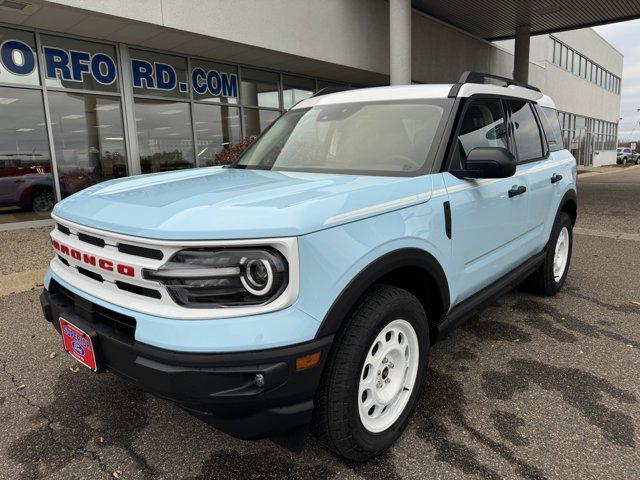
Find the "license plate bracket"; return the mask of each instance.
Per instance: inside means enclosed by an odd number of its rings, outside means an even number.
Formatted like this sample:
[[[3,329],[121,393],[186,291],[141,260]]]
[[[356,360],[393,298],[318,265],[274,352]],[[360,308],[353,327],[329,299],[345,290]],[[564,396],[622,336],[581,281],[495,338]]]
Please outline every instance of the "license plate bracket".
[[[60,330],[63,342],[63,347],[67,353],[84,366],[97,373],[102,372],[101,359],[99,352],[99,344],[97,336],[95,332],[88,331],[82,328],[60,316],[59,319]]]

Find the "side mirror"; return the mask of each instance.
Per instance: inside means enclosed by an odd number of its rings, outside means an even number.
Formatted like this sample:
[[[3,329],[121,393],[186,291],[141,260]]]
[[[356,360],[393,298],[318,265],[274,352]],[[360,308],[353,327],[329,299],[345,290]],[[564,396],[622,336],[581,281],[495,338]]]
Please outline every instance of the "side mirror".
[[[498,147],[477,147],[470,151],[464,163],[465,168],[462,170],[452,170],[451,173],[458,178],[505,178],[513,176],[516,170],[515,156],[506,148]]]

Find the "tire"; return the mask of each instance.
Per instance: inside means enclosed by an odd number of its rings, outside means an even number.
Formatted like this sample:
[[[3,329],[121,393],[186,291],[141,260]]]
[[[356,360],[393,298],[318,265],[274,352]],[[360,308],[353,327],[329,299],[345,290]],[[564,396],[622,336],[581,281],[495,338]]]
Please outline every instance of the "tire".
[[[572,234],[573,225],[568,215],[560,211],[556,218],[550,237],[544,262],[534,274],[529,279],[529,285],[533,290],[536,293],[548,296],[552,296],[560,291],[565,281],[569,269],[572,251],[573,232]],[[560,255],[565,259],[558,258],[562,267],[556,263],[556,250],[561,247],[565,254]],[[558,245],[562,235],[564,248]]]
[[[398,439],[410,421],[425,383],[429,349],[429,331],[426,314],[418,299],[403,289],[386,285],[374,285],[363,297],[347,319],[335,339],[316,397],[312,431],[322,445],[341,456],[353,461],[365,461],[383,453]]]
[[[32,211],[37,214],[41,216],[48,216],[53,208],[55,201],[54,195],[52,190],[45,188],[39,188],[33,192],[30,206]]]

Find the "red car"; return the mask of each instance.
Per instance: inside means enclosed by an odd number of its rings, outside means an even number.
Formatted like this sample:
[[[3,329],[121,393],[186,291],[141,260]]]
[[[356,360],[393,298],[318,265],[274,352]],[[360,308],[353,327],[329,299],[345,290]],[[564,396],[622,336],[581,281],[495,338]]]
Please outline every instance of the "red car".
[[[15,155],[1,155],[0,160],[0,207],[15,206],[32,210],[39,215],[48,216],[55,202],[53,179],[49,162],[36,158],[32,154],[27,157]]]

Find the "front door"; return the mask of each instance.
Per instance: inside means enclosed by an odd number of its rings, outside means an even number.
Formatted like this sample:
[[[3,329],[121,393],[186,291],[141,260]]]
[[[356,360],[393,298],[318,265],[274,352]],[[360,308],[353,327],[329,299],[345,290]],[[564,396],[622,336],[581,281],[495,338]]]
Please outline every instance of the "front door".
[[[526,194],[510,195],[508,191],[523,187],[528,188],[526,175],[520,174],[522,167],[518,166],[515,176],[503,179],[460,179],[447,172],[443,176],[451,207],[453,260],[457,279],[454,283],[458,288],[453,293],[452,303],[461,301],[501,277],[526,259],[526,255],[521,248],[527,237],[529,198]],[[508,132],[505,106],[500,98],[474,98],[469,100],[455,133],[456,137],[450,169],[461,168],[468,152],[477,147],[502,147],[514,150]]]

